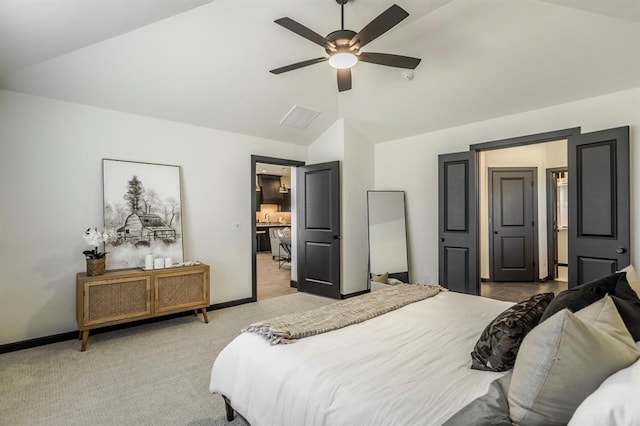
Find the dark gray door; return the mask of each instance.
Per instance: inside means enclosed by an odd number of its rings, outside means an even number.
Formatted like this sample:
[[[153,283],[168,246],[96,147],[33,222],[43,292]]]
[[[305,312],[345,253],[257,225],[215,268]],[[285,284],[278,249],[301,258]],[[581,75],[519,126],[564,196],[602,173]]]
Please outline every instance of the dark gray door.
[[[298,290],[311,293],[334,298],[340,298],[340,184],[339,161],[299,167],[297,172],[298,202]]]
[[[607,275],[628,265],[630,261],[630,212],[629,189],[629,127],[622,127],[569,137],[568,145],[569,209],[569,288],[573,287],[599,277]]]
[[[491,251],[490,261],[492,268],[492,281],[530,282],[535,280],[535,259],[534,255],[535,241],[535,186],[536,173],[535,169],[512,168],[508,170],[490,169],[490,173],[491,239]]]
[[[479,284],[477,236],[477,185],[476,180],[477,172],[476,151],[439,155],[439,283],[450,290],[465,293],[479,295],[480,291]]]

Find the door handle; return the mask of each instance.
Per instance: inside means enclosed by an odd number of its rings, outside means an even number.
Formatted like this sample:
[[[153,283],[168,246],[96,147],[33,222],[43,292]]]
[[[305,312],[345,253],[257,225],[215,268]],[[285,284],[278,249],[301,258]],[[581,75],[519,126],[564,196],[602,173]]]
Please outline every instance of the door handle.
[[[616,248],[616,253],[618,254],[622,254],[626,252],[626,248],[621,246],[620,246]]]
[[[339,235],[335,235],[334,234],[333,239],[338,240],[342,239],[341,238],[341,236]]]
[[[494,231],[494,234],[498,234],[498,231]]]
[[[446,240],[442,237],[438,240],[440,240],[440,242],[444,242]]]

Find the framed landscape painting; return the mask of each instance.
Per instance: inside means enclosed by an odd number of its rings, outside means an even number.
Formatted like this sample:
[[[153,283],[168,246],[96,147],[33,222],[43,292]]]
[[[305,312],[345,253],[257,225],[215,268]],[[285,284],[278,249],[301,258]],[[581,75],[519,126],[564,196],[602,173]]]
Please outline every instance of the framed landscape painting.
[[[104,229],[115,231],[117,237],[116,241],[106,244],[108,269],[121,269],[139,267],[144,267],[146,255],[150,254],[154,257],[171,258],[174,264],[183,262],[182,221],[180,173],[180,166],[145,163],[107,159],[103,159]]]

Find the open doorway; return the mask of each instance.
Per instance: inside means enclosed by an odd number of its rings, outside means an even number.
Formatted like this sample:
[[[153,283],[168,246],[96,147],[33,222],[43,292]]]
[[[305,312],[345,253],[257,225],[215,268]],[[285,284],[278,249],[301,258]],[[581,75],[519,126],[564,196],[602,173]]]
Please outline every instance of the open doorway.
[[[252,265],[253,271],[252,300],[256,301],[289,294],[297,291],[296,284],[296,221],[295,168],[304,164],[303,162],[267,157],[251,156],[252,233]]]
[[[547,222],[549,225],[547,228],[548,236],[547,240],[548,248],[548,279],[553,280],[568,282],[568,276],[568,172],[566,167],[547,168]]]
[[[439,204],[439,280],[441,285],[453,291],[486,296],[487,292],[481,289],[482,267],[486,266],[487,253],[482,256],[479,234],[487,241],[488,221],[479,217],[485,209],[481,209],[480,180],[487,177],[479,163],[482,152],[539,144],[551,141],[567,140],[566,163],[568,178],[568,287],[573,288],[589,281],[611,274],[629,264],[630,225],[629,132],[629,126],[582,133],[579,127],[471,145],[469,151],[438,155]],[[539,253],[541,260],[536,270],[548,280],[548,254],[545,250]],[[547,247],[546,220],[545,227],[538,227],[539,247]],[[546,206],[546,198],[541,198],[538,204]],[[538,217],[545,217],[546,210]],[[513,283],[520,288],[522,283]],[[543,290],[541,286],[533,291]],[[546,163],[545,169],[552,164]]]
[[[567,140],[563,140],[483,151],[479,153],[480,200],[480,259],[481,295],[502,300],[519,301],[537,293],[546,292],[556,293],[568,289],[567,278],[561,281],[559,273],[549,274],[550,269],[556,271],[556,265],[565,269],[560,271],[566,277],[566,254],[566,230],[555,232],[554,215],[558,215],[555,192],[556,187],[551,188],[546,181],[548,170],[567,171]],[[566,198],[566,186],[563,193]]]

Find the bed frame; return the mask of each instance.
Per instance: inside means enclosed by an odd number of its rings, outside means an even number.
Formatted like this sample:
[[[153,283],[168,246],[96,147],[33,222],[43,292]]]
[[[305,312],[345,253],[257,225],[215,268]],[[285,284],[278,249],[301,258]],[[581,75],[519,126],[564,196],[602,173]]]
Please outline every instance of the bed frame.
[[[249,423],[244,416],[243,416],[239,413],[233,408],[229,399],[224,395],[222,395],[222,399],[223,398],[225,403],[226,417],[227,421],[231,422],[235,419],[235,415],[237,415],[248,425],[250,424]]]

